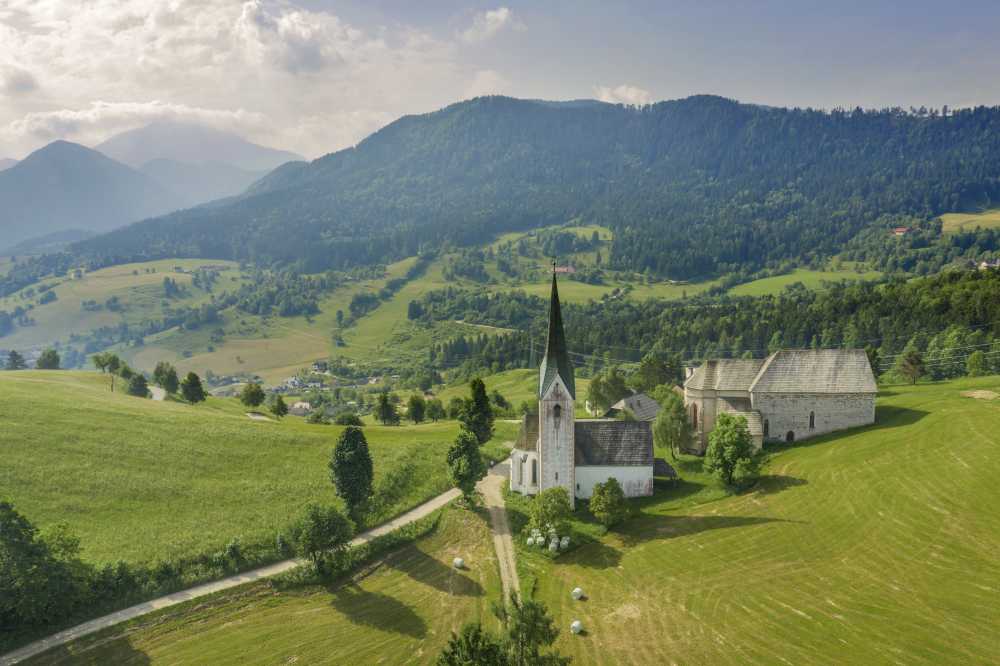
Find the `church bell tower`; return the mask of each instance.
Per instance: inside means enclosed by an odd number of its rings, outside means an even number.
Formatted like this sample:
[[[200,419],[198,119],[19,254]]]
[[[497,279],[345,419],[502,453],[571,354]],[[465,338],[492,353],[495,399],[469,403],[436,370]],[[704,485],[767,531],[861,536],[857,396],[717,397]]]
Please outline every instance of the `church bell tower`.
[[[575,399],[575,384],[573,368],[569,358],[561,315],[556,276],[553,272],[550,304],[549,325],[545,354],[540,367],[539,402],[539,454],[540,490],[562,485],[567,490],[571,504],[575,506],[575,452],[574,443],[575,421],[574,413]]]

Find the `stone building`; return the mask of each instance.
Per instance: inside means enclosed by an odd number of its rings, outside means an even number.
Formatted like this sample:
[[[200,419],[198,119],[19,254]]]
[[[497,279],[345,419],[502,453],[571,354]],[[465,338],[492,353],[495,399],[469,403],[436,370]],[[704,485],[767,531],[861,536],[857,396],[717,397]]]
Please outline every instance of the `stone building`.
[[[575,418],[575,378],[566,343],[555,275],[553,274],[547,344],[540,370],[537,413],[526,415],[516,444],[510,459],[510,488],[528,496],[558,485],[566,488],[571,499],[591,497],[595,484],[615,477],[628,497],[652,495],[654,465],[652,432],[649,422]]]
[[[764,359],[715,359],[707,361],[692,372],[684,383],[685,402],[694,432],[693,453],[704,453],[718,413],[724,412],[744,416],[757,449],[767,442],[790,442],[848,428],[874,423],[877,385],[866,354],[858,349],[808,349],[804,350],[781,350]]]

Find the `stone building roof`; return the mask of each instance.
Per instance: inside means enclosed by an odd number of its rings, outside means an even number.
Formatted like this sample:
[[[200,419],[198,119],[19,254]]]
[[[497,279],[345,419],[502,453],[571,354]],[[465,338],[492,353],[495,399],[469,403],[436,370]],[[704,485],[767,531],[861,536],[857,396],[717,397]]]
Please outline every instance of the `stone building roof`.
[[[574,433],[576,466],[652,466],[654,461],[652,431],[649,423],[640,421],[592,420],[576,420]]]
[[[686,388],[698,390],[734,391],[748,391],[751,384],[765,362],[763,359],[711,359],[699,366],[684,384]]]
[[[661,407],[658,402],[648,395],[644,393],[636,393],[620,400],[612,406],[609,412],[620,412],[626,410],[630,411],[638,421],[654,421]]]
[[[781,350],[771,355],[764,364],[750,387],[751,391],[759,393],[815,393],[824,394],[877,393],[877,385],[866,354],[861,349],[805,349],[801,350]]]
[[[549,327],[545,353],[540,368],[539,398],[543,396],[558,376],[568,390],[571,398],[575,399],[575,383],[573,367],[569,358],[561,314],[561,308],[558,293],[556,277],[553,273],[550,302]]]

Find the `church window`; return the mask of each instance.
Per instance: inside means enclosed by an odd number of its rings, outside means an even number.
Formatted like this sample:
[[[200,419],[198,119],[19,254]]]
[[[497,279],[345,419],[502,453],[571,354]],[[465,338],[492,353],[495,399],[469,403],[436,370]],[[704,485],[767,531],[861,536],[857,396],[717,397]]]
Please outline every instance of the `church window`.
[[[815,414],[814,412],[810,412],[809,421],[809,428],[814,430],[815,426]]]
[[[697,403],[692,403],[692,424],[697,430],[698,426],[698,410]]]
[[[524,482],[524,462],[522,459],[519,463],[519,478],[518,483],[523,486]]]
[[[769,420],[765,419],[763,423],[763,435],[766,439],[769,435]]]
[[[531,481],[532,485],[537,485],[537,479],[538,473],[537,460],[533,458],[532,463]]]
[[[795,441],[795,436],[793,431],[788,431],[786,435],[786,441],[787,443],[791,443]]]
[[[554,406],[553,411],[553,415],[556,420],[560,419],[561,415],[561,406],[557,404],[557,405]]]
[[[558,472],[556,472],[555,475],[555,481],[558,481]]]

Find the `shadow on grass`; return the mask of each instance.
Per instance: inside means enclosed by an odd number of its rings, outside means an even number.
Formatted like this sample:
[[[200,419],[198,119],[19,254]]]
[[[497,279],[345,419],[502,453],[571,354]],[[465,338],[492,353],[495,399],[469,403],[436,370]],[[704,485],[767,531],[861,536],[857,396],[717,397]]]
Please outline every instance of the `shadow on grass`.
[[[798,522],[766,517],[740,516],[695,515],[697,516],[646,516],[626,524],[618,535],[626,546],[630,547],[653,540],[677,538],[689,536],[712,530],[757,526],[774,522]]]
[[[332,596],[331,605],[351,622],[358,625],[375,628],[384,631],[403,634],[417,638],[424,638],[428,632],[426,623],[413,609],[394,598],[384,594],[368,591],[354,584],[348,584],[331,591]]]
[[[94,642],[92,648],[89,641],[80,641],[48,650],[34,660],[33,663],[57,664],[113,664],[127,666],[142,666],[153,663],[148,655],[135,647],[126,635]],[[70,649],[70,645],[76,645],[76,649]]]
[[[791,488],[807,485],[808,481],[804,479],[782,475],[765,475],[760,477],[757,483],[750,491],[764,495],[776,494],[785,490]]]
[[[417,548],[409,548],[385,561],[386,565],[406,575],[415,581],[430,586],[439,591],[456,596],[483,596],[484,590],[478,582],[470,578],[462,572],[446,565]]]

